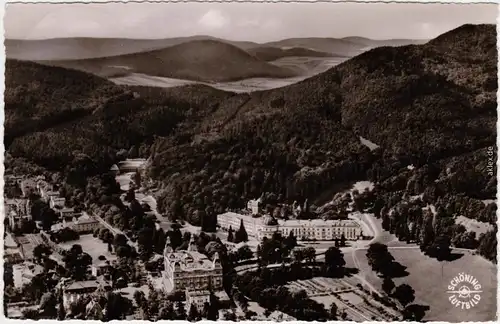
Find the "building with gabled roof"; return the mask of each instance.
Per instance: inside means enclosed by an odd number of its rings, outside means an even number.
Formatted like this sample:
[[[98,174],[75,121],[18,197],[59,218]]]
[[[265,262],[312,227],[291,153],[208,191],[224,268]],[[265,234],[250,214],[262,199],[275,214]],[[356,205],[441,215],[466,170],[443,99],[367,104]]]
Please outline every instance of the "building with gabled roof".
[[[81,299],[89,296],[93,297],[93,296],[105,293],[112,290],[111,285],[107,282],[101,279],[93,279],[95,280],[77,281],[73,281],[65,282],[61,283],[61,287],[63,295],[63,305],[65,309],[69,309],[70,305],[75,302]]]

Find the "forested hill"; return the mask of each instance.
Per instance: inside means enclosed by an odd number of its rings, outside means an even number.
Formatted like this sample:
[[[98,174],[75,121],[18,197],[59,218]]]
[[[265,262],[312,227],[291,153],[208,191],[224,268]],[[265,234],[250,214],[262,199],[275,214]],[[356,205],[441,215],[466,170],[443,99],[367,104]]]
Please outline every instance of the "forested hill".
[[[295,72],[287,68],[277,66],[260,59],[233,45],[215,40],[208,39],[206,40],[196,40],[157,50],[123,55],[81,60],[49,61],[40,61],[40,63],[86,71],[104,77],[116,74],[125,74],[133,72],[156,76],[210,82],[241,80],[256,77],[282,78],[296,76]]]
[[[49,67],[30,62],[7,59],[5,73],[5,138],[6,146],[15,137],[36,131],[42,131],[65,121],[76,120],[91,112],[104,103],[109,98],[125,92],[125,90],[109,81],[86,73],[54,67]]]
[[[241,107],[236,104],[214,114],[213,127],[205,120],[204,129],[194,131],[197,138],[204,137],[199,134],[205,131],[207,140],[196,145],[187,144],[181,149],[163,146],[159,140],[152,151],[156,156],[152,175],[166,178],[177,172],[180,183],[203,179],[214,181],[208,186],[218,186],[227,190],[210,200],[241,204],[245,199],[258,196],[261,191],[270,191],[291,199],[308,197],[312,198],[340,180],[367,178],[381,180],[398,175],[400,171],[410,177],[411,172],[401,171],[412,164],[418,168],[430,163],[437,164],[442,171],[453,160],[452,175],[442,178],[442,186],[452,186],[451,182],[461,177],[470,186],[462,186],[457,190],[476,197],[494,197],[496,183],[486,174],[486,146],[495,145],[496,103],[496,55],[481,55],[494,49],[495,26],[476,26],[481,32],[468,34],[477,36],[477,40],[471,37],[465,39],[483,49],[463,56],[460,47],[446,46],[446,39],[419,46],[385,47],[371,50],[324,73],[288,87],[251,94],[248,102]],[[468,153],[478,158],[472,170],[459,170],[458,166]],[[359,143],[358,134],[380,146],[381,150],[371,152]],[[204,187],[188,187],[193,196],[205,191]],[[464,26],[450,33],[463,34],[471,26]],[[248,181],[235,181],[242,186],[235,186],[234,177]],[[204,158],[213,152],[210,162]]]
[[[445,34],[426,44],[373,49],[323,73],[293,85],[278,89],[237,95],[202,86],[194,86],[166,89],[109,86],[120,94],[107,92],[98,97],[105,102],[91,114],[39,132],[16,138],[8,149],[15,156],[24,156],[47,166],[73,165],[74,151],[84,152],[102,168],[115,159],[117,151],[124,148],[136,155],[150,155],[152,162],[149,173],[161,188],[158,195],[159,207],[171,215],[198,224],[203,220],[212,222],[216,213],[232,208],[243,207],[246,201],[265,193],[270,203],[278,201],[315,201],[341,183],[366,179],[374,181],[386,207],[393,207],[402,200],[401,193],[414,196],[424,194],[425,203],[447,206],[459,197],[464,211],[481,199],[493,199],[496,193],[496,178],[486,170],[490,155],[488,147],[496,145],[496,115],[497,61],[495,26],[466,26]],[[494,211],[475,208],[476,212],[463,213],[493,223]],[[381,147],[372,151],[360,142],[360,135]],[[44,83],[62,70],[54,68],[53,73],[41,75],[39,82]],[[6,97],[6,105],[18,105],[23,96]],[[6,109],[7,118],[20,118],[16,109]],[[34,98],[44,98],[33,89],[29,95]],[[88,92],[99,91],[100,87],[89,85]],[[79,108],[94,107],[85,101]],[[70,90],[60,95],[72,98]],[[53,93],[66,88],[54,86]]]

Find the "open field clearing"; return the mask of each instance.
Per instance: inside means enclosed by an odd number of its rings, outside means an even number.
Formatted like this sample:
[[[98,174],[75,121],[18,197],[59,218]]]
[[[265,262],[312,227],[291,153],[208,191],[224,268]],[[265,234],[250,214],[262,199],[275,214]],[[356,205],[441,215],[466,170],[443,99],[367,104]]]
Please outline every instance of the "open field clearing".
[[[415,291],[415,303],[430,306],[430,309],[423,320],[456,322],[469,321],[493,321],[496,316],[496,292],[497,288],[496,267],[491,263],[478,256],[466,252],[458,260],[441,262],[424,255],[418,248],[398,249],[389,249],[396,261],[407,267],[408,276],[394,279],[396,286],[404,283],[409,284]],[[453,278],[460,273],[465,273],[473,276],[478,279],[482,287],[481,299],[478,305],[468,310],[463,310],[454,307],[448,299],[447,288]],[[355,255],[361,271],[365,274],[365,279],[377,289],[381,290],[382,279],[373,272],[368,264],[365,249],[355,251]]]
[[[101,255],[105,256],[107,260],[111,260],[116,259],[116,256],[112,254],[108,251],[107,244],[103,243],[100,239],[94,238],[92,234],[86,234],[80,236],[79,240],[65,242],[60,244],[61,247],[68,249],[72,247],[72,245],[77,244],[81,245],[84,252],[88,253],[92,258],[94,264],[100,262],[97,258]]]
[[[476,233],[476,238],[478,238],[480,234],[483,234],[493,229],[493,227],[491,224],[484,222],[476,221],[478,220],[468,218],[464,216],[458,216],[455,221],[456,224],[461,224],[465,227],[467,231],[470,231]]]

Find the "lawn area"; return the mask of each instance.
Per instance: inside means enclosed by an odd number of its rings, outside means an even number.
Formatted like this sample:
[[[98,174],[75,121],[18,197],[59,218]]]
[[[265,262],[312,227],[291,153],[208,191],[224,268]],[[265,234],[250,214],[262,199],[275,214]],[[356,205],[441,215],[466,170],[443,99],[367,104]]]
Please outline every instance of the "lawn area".
[[[423,320],[434,321],[461,322],[468,321],[493,321],[496,317],[497,270],[495,265],[479,256],[466,253],[458,259],[453,261],[440,262],[424,255],[417,249],[390,249],[391,253],[398,262],[407,267],[408,276],[394,279],[396,285],[407,283],[415,290],[415,303],[431,306]],[[467,310],[454,307],[448,299],[447,288],[451,280],[461,272],[474,276],[482,286],[481,301],[474,307]],[[367,263],[366,250],[357,250],[356,254],[360,267],[366,274],[365,279],[380,290],[382,280],[373,273]]]
[[[65,242],[60,244],[61,247],[69,249],[72,245],[77,244],[81,245],[84,252],[88,253],[92,258],[94,264],[99,263],[98,257],[101,255],[105,256],[107,260],[113,260],[117,257],[109,252],[106,244],[99,239],[98,238],[94,238],[92,234],[86,234],[80,236],[79,240]]]
[[[482,222],[462,216],[458,216],[455,220],[456,225],[457,224],[461,224],[469,231],[476,233],[476,237],[479,237],[480,234],[483,234],[493,229],[492,225],[488,223]]]

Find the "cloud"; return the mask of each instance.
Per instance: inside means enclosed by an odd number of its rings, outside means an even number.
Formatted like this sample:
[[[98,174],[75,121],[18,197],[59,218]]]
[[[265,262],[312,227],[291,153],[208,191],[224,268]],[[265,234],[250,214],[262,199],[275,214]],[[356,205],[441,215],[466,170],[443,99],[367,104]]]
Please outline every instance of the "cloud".
[[[222,12],[218,10],[211,9],[203,15],[199,20],[198,23],[201,27],[209,29],[220,29],[228,25],[230,21],[229,20],[228,18],[224,16]]]

